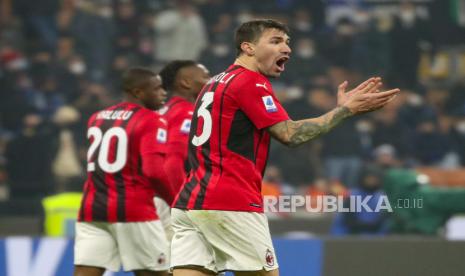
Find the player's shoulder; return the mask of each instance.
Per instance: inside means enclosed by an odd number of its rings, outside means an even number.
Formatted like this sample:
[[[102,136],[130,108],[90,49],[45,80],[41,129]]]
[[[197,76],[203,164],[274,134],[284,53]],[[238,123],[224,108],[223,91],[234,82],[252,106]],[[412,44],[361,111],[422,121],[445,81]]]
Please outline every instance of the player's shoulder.
[[[140,120],[150,122],[156,121],[155,122],[161,121],[162,122],[166,122],[162,115],[161,116],[158,112],[145,108],[144,108],[139,111],[140,113]]]
[[[272,90],[272,87],[270,81],[263,75],[257,72],[252,71],[248,70],[245,70],[244,72],[239,75],[236,79],[237,79],[233,88],[237,89],[240,91],[252,91],[256,90],[263,89],[269,92],[273,91]]]
[[[191,102],[186,99],[179,97],[176,98],[171,101],[164,107],[160,113],[161,114],[170,121],[175,118],[188,116],[193,114],[193,111],[195,107],[194,103]]]
[[[88,120],[88,126],[97,120],[105,119],[109,113],[110,112],[115,109],[120,105],[118,104],[103,108],[105,109],[102,109],[98,110],[91,114],[91,115]]]

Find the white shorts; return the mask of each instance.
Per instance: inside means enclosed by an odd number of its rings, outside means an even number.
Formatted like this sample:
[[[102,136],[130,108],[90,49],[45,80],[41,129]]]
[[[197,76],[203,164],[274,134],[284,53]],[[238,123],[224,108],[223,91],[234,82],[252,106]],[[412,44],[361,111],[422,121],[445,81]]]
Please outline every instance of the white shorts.
[[[166,202],[166,201],[159,197],[154,197],[154,202],[156,209],[158,215],[164,229],[168,241],[170,242],[172,238],[173,234],[173,232],[171,224],[171,208]]]
[[[213,272],[230,271],[259,271],[263,269],[267,271],[277,269],[278,267],[266,217],[263,213],[205,210],[184,210],[172,208],[172,223],[174,234],[171,244],[171,268],[187,266],[200,266]]]
[[[121,223],[91,222],[80,222],[76,223],[76,232],[74,252],[74,264],[79,265],[99,267],[114,271],[119,271],[122,264],[125,271],[143,270],[162,271],[169,269],[169,245],[166,239],[163,227],[160,221],[156,221]]]

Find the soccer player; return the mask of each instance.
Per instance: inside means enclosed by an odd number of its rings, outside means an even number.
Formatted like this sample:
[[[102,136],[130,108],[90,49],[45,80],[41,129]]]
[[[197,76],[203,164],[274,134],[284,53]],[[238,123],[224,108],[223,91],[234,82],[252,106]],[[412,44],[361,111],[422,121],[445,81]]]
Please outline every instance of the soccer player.
[[[136,276],[155,275],[167,275],[169,251],[169,244],[153,203],[154,191],[170,203],[174,195],[172,188],[166,184],[166,176],[162,168],[165,152],[165,145],[167,138],[167,123],[155,112],[165,101],[166,93],[163,89],[160,77],[148,69],[140,68],[131,68],[123,76],[123,87],[125,98],[123,102],[93,114],[89,120],[87,136],[90,142],[87,158],[88,177],[84,187],[84,194],[76,227],[75,250],[75,276],[101,276],[105,270],[119,271],[121,263],[125,271],[134,271]]]
[[[171,98],[160,111],[160,112],[167,121],[168,125],[168,136],[167,149],[164,167],[170,185],[177,191],[182,185],[188,171],[187,152],[188,137],[194,108],[194,103],[201,89],[206,83],[210,77],[208,70],[202,65],[192,60],[176,60],[167,64],[159,73],[162,79],[163,84],[163,88],[171,94]],[[157,211],[164,226],[169,241],[172,237],[172,231],[170,217],[170,206],[157,196],[155,200]]]
[[[347,81],[339,86],[337,107],[322,116],[298,121],[291,120],[275,96],[268,78],[280,77],[291,54],[288,28],[279,22],[271,20],[254,20],[242,24],[236,31],[235,44],[238,54],[234,63],[227,70],[212,78],[203,88],[196,102],[189,138],[188,156],[190,168],[189,176],[173,202],[172,221],[174,232],[171,247],[171,265],[175,276],[214,275],[220,271],[231,270],[237,275],[280,275],[266,217],[263,213],[263,204],[260,192],[263,173],[268,156],[270,136],[288,146],[297,146],[327,132],[347,118],[359,113],[375,110],[384,106],[398,93],[398,89],[380,92],[381,78],[371,78],[347,93]]]
[[[202,88],[210,78],[208,70],[202,65],[190,60],[177,60],[169,63],[160,71],[160,75],[163,81],[163,88],[172,95],[170,99],[166,104],[161,112],[168,123],[168,133],[167,154],[165,162],[165,171],[170,182],[176,191],[181,187],[185,178],[188,164],[187,157],[188,138],[195,101]]]

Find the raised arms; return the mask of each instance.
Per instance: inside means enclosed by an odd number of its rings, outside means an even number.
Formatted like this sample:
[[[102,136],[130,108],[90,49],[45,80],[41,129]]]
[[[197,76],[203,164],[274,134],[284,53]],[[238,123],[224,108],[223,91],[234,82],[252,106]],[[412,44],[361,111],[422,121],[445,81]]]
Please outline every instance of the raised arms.
[[[268,128],[268,130],[273,137],[282,143],[291,147],[294,147],[313,139],[329,131],[340,123],[345,119],[353,115],[373,111],[381,108],[393,99],[395,95],[399,92],[399,89],[394,89],[382,92],[378,91],[382,84],[380,78],[370,78],[351,91],[345,92],[347,86],[347,82],[342,83],[339,87],[338,92],[338,106],[327,113],[319,117],[295,121],[289,120],[278,123]]]

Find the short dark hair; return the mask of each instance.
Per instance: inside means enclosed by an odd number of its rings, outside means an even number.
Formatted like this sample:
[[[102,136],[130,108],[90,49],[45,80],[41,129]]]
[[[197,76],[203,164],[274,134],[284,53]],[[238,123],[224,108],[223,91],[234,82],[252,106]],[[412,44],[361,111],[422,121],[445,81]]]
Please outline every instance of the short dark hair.
[[[163,67],[159,74],[162,80],[162,85],[165,90],[171,92],[174,87],[176,80],[177,75],[181,69],[187,67],[196,66],[197,64],[198,63],[192,60],[174,60],[169,63]]]
[[[122,88],[124,92],[129,93],[134,89],[140,88],[152,77],[156,76],[157,74],[151,70],[147,68],[139,67],[128,68],[123,74],[122,79]]]
[[[242,42],[256,42],[260,37],[265,30],[270,29],[276,29],[281,31],[289,35],[290,32],[288,27],[284,24],[275,20],[269,19],[257,19],[246,22],[242,23],[237,29],[235,33],[235,41],[236,53],[238,57],[242,53],[241,46]]]

